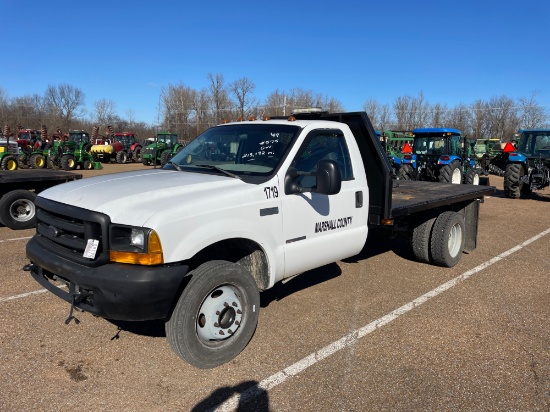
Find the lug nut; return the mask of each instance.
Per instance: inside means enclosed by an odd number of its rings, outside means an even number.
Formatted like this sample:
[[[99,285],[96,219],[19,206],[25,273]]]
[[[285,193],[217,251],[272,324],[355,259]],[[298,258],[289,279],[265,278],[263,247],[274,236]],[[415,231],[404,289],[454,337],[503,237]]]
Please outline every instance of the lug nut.
[[[223,331],[219,331],[220,336],[221,335],[225,335]]]
[[[237,307],[238,306],[236,302],[234,302],[233,301],[232,306]]]
[[[219,327],[219,325],[216,321],[214,324],[215,327]]]

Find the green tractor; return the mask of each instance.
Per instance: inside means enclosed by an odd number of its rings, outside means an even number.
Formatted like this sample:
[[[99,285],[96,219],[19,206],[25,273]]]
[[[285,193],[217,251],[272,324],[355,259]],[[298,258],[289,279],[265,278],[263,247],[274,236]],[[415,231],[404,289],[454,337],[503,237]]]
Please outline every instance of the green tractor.
[[[16,141],[10,141],[10,137],[12,134],[8,125],[4,127],[3,135],[0,139],[0,170],[17,170],[19,167],[19,161],[18,159],[21,153],[20,149]]]
[[[183,149],[184,145],[178,142],[178,136],[176,133],[164,132],[158,132],[155,140],[144,148],[141,153],[143,165],[159,165],[163,166],[177,153]]]
[[[50,151],[48,158],[48,164],[52,169],[75,170],[78,166],[82,169],[89,170],[93,168],[93,158],[90,153],[90,149],[92,145],[89,133],[82,130],[71,130],[68,137],[64,136],[62,140],[54,142],[54,146]]]
[[[403,162],[404,156],[403,149],[406,144],[412,145],[414,138],[411,132],[399,131],[385,130],[381,132],[377,132],[379,135],[380,141],[395,174]]]

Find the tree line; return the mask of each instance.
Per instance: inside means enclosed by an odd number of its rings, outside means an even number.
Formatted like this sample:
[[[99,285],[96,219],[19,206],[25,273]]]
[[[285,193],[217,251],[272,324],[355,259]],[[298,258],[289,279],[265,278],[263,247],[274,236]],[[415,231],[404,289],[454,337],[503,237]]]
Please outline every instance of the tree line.
[[[159,100],[159,125],[151,125],[136,120],[131,109],[124,118],[118,115],[115,101],[105,99],[95,101],[89,114],[85,109],[85,93],[71,84],[49,85],[44,94],[9,98],[0,86],[0,120],[3,125],[18,125],[39,130],[44,123],[50,129],[59,128],[66,133],[70,129],[91,130],[94,125],[103,130],[110,124],[115,131],[133,131],[143,138],[153,136],[159,129],[178,133],[181,140],[190,140],[208,128],[227,120],[235,120],[241,118],[290,115],[295,108],[319,107],[330,112],[346,111],[343,104],[336,98],[312,91],[299,88],[284,90],[276,89],[261,100],[254,95],[256,86],[253,81],[245,77],[227,83],[223,75],[208,73],[207,86],[201,89],[195,89],[183,83],[169,84],[161,89]],[[399,96],[391,103],[380,104],[375,98],[367,98],[362,109],[368,113],[375,129],[410,131],[418,127],[445,127],[458,129],[469,138],[498,138],[504,141],[511,140],[518,129],[548,127],[549,115],[547,110],[536,101],[537,93],[533,92],[530,96],[514,99],[504,95],[485,100],[477,100],[473,103],[450,106],[443,103],[430,103],[421,91],[417,96]]]

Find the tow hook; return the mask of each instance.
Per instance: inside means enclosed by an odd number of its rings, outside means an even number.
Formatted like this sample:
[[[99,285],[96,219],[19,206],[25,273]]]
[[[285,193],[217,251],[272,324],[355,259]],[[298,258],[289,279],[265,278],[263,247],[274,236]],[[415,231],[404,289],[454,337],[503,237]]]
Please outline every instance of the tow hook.
[[[75,324],[79,325],[80,321],[80,320],[73,315],[74,311],[83,311],[77,307],[76,304],[81,302],[91,295],[91,293],[82,291],[84,292],[82,292],[74,293],[70,295],[71,297],[71,304],[68,318],[64,321],[66,325],[70,324],[71,320],[74,320]]]
[[[21,269],[24,271],[30,272],[34,271],[34,270],[36,267],[37,266],[31,263],[26,265]]]

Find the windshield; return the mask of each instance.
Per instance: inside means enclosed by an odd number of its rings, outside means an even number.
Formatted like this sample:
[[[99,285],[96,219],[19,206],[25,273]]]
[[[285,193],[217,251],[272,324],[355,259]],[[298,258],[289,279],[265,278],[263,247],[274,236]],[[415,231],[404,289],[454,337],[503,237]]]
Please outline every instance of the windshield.
[[[263,176],[271,174],[278,166],[281,160],[288,149],[293,138],[299,132],[299,127],[294,125],[268,124],[262,124],[252,125],[247,122],[246,126],[242,124],[215,127],[208,130],[185,146],[171,161],[184,170],[196,170],[203,169],[207,166],[214,166],[238,175]]]
[[[550,130],[546,130],[542,131],[522,131],[519,147],[519,151],[524,154],[528,156],[535,156],[550,157]]]
[[[159,134],[158,133],[157,138],[158,143],[164,143],[168,145],[175,145],[177,141],[177,135],[175,134]]]
[[[439,155],[444,153],[445,145],[445,139],[437,137],[418,137],[420,138],[415,138],[413,152],[417,154]]]
[[[89,137],[87,133],[70,133],[70,135],[69,140],[77,143],[88,142],[89,142]]]

